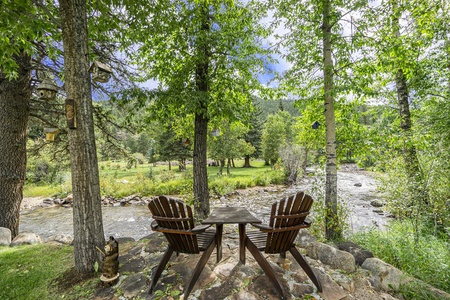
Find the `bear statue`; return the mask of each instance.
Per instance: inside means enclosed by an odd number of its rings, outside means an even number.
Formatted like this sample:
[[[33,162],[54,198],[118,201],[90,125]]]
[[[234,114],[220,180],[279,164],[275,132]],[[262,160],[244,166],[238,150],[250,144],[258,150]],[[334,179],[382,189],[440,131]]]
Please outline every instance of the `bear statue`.
[[[102,274],[100,278],[104,284],[112,284],[118,279],[119,275],[118,271],[119,267],[119,263],[118,259],[119,253],[119,246],[118,242],[113,238],[115,237],[110,236],[109,240],[105,246],[104,249],[105,252],[101,251],[103,257],[102,262]]]

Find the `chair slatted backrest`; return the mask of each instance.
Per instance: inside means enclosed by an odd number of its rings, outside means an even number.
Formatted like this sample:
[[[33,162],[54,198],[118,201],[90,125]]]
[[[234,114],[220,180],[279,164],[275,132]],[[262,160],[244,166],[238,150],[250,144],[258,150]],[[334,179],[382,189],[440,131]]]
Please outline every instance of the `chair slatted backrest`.
[[[276,232],[269,232],[267,238],[265,252],[268,253],[279,253],[288,251],[294,243],[300,229],[299,226],[304,224],[306,216],[308,215],[313,202],[312,197],[302,192],[296,194],[280,200],[276,202],[272,205],[271,214],[269,225]]]
[[[174,251],[181,253],[195,254],[199,253],[198,243],[196,234],[190,230],[195,226],[191,207],[189,205],[185,205],[182,201],[164,196],[159,196],[158,198],[151,200],[148,206],[153,216],[153,219],[158,223],[158,228],[156,231],[162,231]]]

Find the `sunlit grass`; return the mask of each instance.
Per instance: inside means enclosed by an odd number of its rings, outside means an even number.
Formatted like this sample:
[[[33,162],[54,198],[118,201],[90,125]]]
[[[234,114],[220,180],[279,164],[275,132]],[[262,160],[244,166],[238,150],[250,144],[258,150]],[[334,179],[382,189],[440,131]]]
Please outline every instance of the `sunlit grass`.
[[[101,194],[104,196],[112,196],[118,198],[128,196],[134,194],[139,194],[145,196],[164,194],[176,195],[192,193],[193,169],[192,164],[187,164],[185,172],[180,172],[177,165],[172,165],[170,171],[168,163],[150,164],[138,164],[128,168],[126,162],[118,161],[101,161],[99,165]],[[208,178],[211,193],[222,195],[229,193],[237,189],[243,189],[256,186],[266,186],[270,184],[282,184],[284,179],[282,171],[278,170],[272,170],[270,166],[265,166],[263,161],[251,161],[252,168],[242,168],[244,161],[238,160],[235,163],[236,168],[231,168],[228,175],[225,167],[222,171],[222,175],[219,174],[220,167],[208,167]],[[70,179],[59,184],[48,185],[42,184],[27,184],[24,189],[24,197],[43,197],[59,195],[65,196],[71,192],[71,186]],[[71,178],[68,170],[66,178]]]
[[[55,295],[52,295],[52,290],[50,287],[53,280],[62,274],[73,266],[73,248],[68,246],[52,246],[44,244],[40,245],[12,247],[0,247],[0,299],[5,300],[14,300],[19,299],[23,300],[34,299],[56,299]]]

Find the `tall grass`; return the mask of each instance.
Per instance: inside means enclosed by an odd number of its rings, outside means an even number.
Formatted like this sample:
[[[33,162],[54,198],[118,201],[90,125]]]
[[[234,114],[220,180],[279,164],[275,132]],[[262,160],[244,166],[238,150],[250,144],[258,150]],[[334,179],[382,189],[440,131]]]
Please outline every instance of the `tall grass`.
[[[393,221],[390,225],[388,229],[384,231],[375,229],[368,232],[357,233],[350,238],[357,243],[371,250],[375,256],[411,275],[435,287],[450,293],[450,244],[447,238],[439,238],[429,232],[426,227],[421,228],[420,235],[417,239],[416,225],[406,219],[402,221]]]

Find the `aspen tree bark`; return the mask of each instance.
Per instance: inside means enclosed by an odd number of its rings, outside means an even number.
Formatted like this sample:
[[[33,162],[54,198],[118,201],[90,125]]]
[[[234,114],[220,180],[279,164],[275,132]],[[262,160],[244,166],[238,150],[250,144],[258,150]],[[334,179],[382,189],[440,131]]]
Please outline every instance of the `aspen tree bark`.
[[[60,6],[64,55],[65,77],[65,86],[67,98],[74,99],[76,103],[77,129],[69,129],[69,146],[71,161],[73,201],[74,247],[75,271],[81,274],[94,273],[94,266],[96,262],[100,263],[101,257],[96,247],[103,248],[105,241],[103,229],[99,179],[94,130],[91,87],[89,69],[86,6],[86,0],[60,0]]]
[[[207,139],[208,119],[207,115],[209,86],[208,82],[209,74],[209,58],[210,56],[206,39],[207,34],[210,30],[209,17],[207,7],[201,7],[202,13],[202,23],[201,27],[202,37],[199,42],[199,50],[198,60],[196,71],[196,86],[200,96],[200,107],[195,114],[195,123],[193,161],[193,185],[195,209],[197,214],[198,219],[203,220],[208,216],[210,211],[209,198],[208,178],[207,173]]]
[[[396,88],[400,121],[400,127],[404,135],[403,146],[403,157],[412,198],[412,203],[428,203],[428,194],[423,183],[423,172],[421,170],[416,147],[412,139],[412,125],[409,100],[409,94],[408,90],[407,79],[401,67],[398,67],[395,76]],[[392,23],[395,36],[399,41],[400,38],[400,25],[398,15],[401,13],[397,11],[398,7],[398,3],[394,1],[393,10],[393,23]]]
[[[332,240],[339,238],[341,234],[339,228],[337,208],[337,170],[336,147],[336,136],[334,104],[333,85],[333,64],[332,60],[331,25],[330,18],[331,4],[329,0],[323,0],[323,22],[322,26],[323,40],[323,64],[325,112],[326,128],[326,161],[325,172],[326,180],[325,195],[326,217],[325,221],[326,229],[326,235],[327,239]]]
[[[23,187],[26,176],[26,167],[27,157],[26,152],[27,128],[29,113],[29,106],[31,94],[30,84],[31,76],[31,57],[24,54],[15,56],[15,60],[18,65],[18,78],[10,81],[0,70],[0,135],[2,139],[0,147],[0,227],[10,228],[13,238],[18,235],[20,205],[23,198]]]

